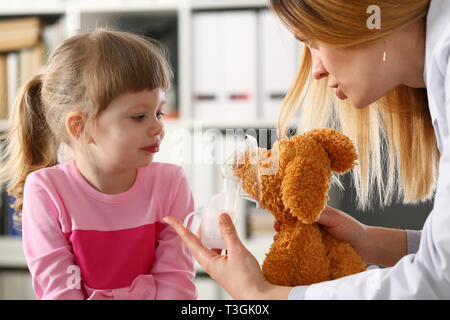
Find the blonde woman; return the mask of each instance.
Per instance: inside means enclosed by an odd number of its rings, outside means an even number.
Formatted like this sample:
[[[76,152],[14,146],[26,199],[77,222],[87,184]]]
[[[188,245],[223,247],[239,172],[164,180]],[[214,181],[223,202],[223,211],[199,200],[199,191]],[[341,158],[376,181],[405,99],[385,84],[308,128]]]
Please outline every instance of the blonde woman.
[[[296,37],[306,45],[303,61],[295,81],[285,99],[279,119],[279,129],[282,137],[292,116],[303,98],[310,99],[302,111],[301,131],[313,127],[334,125],[350,137],[356,143],[361,163],[352,175],[361,208],[368,208],[374,199],[388,205],[395,195],[405,203],[414,203],[435,197],[434,207],[426,221],[422,231],[409,231],[366,226],[344,213],[329,207],[322,212],[319,222],[335,237],[348,241],[364,259],[367,264],[378,264],[387,268],[368,271],[339,279],[306,286],[290,287],[274,286],[265,281],[256,260],[241,243],[227,214],[221,215],[219,224],[227,244],[227,256],[222,256],[201,246],[197,238],[172,218],[165,219],[181,236],[201,265],[233,297],[239,299],[442,299],[450,299],[450,139],[449,135],[450,105],[450,1],[442,0],[344,1],[310,0],[270,0],[271,7]],[[377,11],[380,19],[378,28],[375,20]]]

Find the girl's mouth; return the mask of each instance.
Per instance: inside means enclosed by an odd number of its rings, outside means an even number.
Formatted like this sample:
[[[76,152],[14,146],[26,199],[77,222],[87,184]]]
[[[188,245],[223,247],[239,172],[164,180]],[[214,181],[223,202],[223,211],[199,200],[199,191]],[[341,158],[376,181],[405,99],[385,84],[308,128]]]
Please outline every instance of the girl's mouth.
[[[150,153],[157,153],[159,150],[159,144],[155,144],[153,145],[151,145],[143,148],[141,149]]]

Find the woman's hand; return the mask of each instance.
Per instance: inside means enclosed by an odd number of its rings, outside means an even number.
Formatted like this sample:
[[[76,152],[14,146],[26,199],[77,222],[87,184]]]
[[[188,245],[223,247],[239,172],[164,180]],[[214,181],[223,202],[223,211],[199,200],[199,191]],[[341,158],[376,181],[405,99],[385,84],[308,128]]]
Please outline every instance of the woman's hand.
[[[374,226],[367,226],[359,222],[349,215],[336,209],[327,206],[320,215],[318,223],[322,225],[331,235],[338,239],[348,242],[361,257],[366,264],[374,264],[389,267],[395,265],[401,258],[407,254],[406,232],[400,229],[386,228]]]
[[[318,222],[328,233],[337,239],[344,241],[350,244],[361,257],[365,263],[369,263],[371,254],[368,241],[368,230],[367,226],[361,223],[349,215],[341,211],[328,206],[327,205],[320,215]]]
[[[328,206],[321,212],[318,222],[328,233],[337,239],[347,242],[350,244],[366,263],[371,260],[371,253],[369,248],[368,233],[368,228],[349,215],[341,211]],[[281,223],[277,219],[274,223],[274,228],[277,232],[280,231]]]
[[[261,269],[257,260],[245,247],[240,240],[233,224],[228,214],[222,214],[219,218],[219,223],[220,229],[227,246],[226,255],[220,255],[217,250],[210,250],[203,246],[199,238],[183,226],[181,222],[172,217],[165,217],[163,220],[172,227],[179,235],[189,249],[196,260],[211,277],[229,293],[232,298],[237,299],[287,299],[289,293],[292,288],[288,287],[281,287],[272,285],[265,280],[262,274]]]

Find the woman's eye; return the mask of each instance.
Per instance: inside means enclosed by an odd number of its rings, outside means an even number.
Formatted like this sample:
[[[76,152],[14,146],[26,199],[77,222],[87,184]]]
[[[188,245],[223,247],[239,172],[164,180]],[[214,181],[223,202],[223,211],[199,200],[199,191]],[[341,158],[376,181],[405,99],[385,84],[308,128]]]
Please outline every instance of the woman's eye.
[[[306,46],[311,49],[312,48],[313,48],[312,42],[311,39],[304,39],[296,38]]]
[[[312,48],[313,48],[312,42],[309,40],[305,40],[304,43],[307,47],[311,49]]]

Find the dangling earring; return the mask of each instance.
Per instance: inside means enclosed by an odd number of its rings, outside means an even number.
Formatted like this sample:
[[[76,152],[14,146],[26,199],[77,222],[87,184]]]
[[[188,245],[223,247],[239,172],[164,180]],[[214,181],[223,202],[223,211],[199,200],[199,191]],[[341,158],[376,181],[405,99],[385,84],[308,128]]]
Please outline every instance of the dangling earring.
[[[383,62],[387,61],[386,60],[386,41],[384,41],[384,45],[383,58]]]

